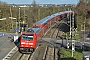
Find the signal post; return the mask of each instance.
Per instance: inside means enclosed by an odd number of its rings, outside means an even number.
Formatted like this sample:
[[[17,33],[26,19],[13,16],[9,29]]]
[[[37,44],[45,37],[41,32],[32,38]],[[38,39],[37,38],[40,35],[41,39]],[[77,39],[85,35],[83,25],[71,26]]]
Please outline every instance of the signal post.
[[[72,42],[72,56],[73,58],[73,53],[75,50],[75,42],[74,38],[75,34],[74,22],[74,12],[73,10],[72,22],[72,38],[71,36]]]

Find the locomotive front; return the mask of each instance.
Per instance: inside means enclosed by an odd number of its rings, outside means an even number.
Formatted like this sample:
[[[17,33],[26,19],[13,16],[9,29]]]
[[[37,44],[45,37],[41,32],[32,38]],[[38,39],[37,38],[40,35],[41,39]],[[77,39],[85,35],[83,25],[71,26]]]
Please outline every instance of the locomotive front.
[[[32,53],[36,47],[36,33],[32,32],[34,33],[30,32],[23,32],[21,36],[20,35],[20,40],[19,51],[22,53]]]

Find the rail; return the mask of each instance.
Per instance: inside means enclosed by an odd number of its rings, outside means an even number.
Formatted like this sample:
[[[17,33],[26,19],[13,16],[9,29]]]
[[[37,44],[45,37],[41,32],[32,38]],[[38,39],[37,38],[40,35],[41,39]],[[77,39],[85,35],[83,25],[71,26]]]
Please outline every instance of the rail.
[[[48,51],[48,47],[46,47],[45,50],[43,57],[43,60],[46,60],[47,53]]]
[[[22,54],[22,56],[18,59],[21,60],[29,60],[31,56],[31,54]]]
[[[52,60],[55,60],[57,55],[57,51],[56,51],[57,49],[53,46],[53,47],[47,47],[45,48],[45,52],[43,52],[43,54],[44,56],[42,58],[43,60],[47,60],[48,59],[50,60],[50,58],[52,58]],[[32,54],[32,56],[30,54],[28,55],[26,54],[24,55],[22,54],[22,55],[21,54],[19,58],[16,59],[23,60],[24,59],[25,60],[29,59],[29,60],[39,59],[39,57],[37,57],[39,55],[40,56],[40,51],[42,48],[41,49],[38,49],[38,53],[37,53],[37,56],[35,56],[36,54],[35,52]],[[18,54],[18,53],[16,53],[18,51],[18,49],[15,45],[15,48],[12,49],[2,60],[10,60],[13,59],[14,56],[14,54],[16,57],[17,55],[15,55],[15,54]],[[58,24],[62,22],[56,22],[52,27],[51,26],[49,30],[53,27],[58,23]],[[54,32],[51,34],[51,39],[53,37],[53,35],[55,33],[55,31],[57,28],[55,29]],[[51,50],[54,52],[51,52]],[[34,55],[35,57],[33,57]],[[48,58],[47,56],[49,56]],[[26,57],[28,57],[26,58]],[[47,33],[46,33],[47,34]],[[38,48],[38,47],[37,48]],[[37,49],[36,49],[37,50]],[[44,51],[44,50],[43,50]],[[36,57],[36,58],[35,58]],[[25,59],[24,59],[25,58]]]
[[[44,53],[43,58],[42,60],[58,60],[58,54],[57,56],[58,50],[58,49],[54,47],[47,46]]]
[[[62,23],[58,21],[56,21],[55,24],[54,24],[45,32],[43,36],[47,36],[46,35],[48,32],[49,31],[53,28],[51,27],[53,27],[58,23]]]
[[[18,52],[18,49],[16,45],[4,58],[1,60],[9,60],[16,52],[17,50]]]

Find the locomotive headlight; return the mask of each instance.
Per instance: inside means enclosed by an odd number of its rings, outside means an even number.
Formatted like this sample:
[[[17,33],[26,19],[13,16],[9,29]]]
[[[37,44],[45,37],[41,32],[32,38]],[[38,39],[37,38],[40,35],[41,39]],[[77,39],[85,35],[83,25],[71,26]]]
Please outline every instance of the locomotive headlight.
[[[23,48],[20,48],[20,50],[23,50]]]
[[[28,43],[31,45],[33,45],[33,43]]]
[[[21,44],[25,44],[25,42],[21,42]]]

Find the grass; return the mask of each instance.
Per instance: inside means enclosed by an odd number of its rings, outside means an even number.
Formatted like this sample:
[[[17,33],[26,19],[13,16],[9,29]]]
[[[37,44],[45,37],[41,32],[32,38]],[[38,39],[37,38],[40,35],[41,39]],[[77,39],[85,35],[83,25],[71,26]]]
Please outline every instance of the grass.
[[[6,32],[6,30],[0,30],[0,32]]]
[[[80,37],[81,36],[77,35],[73,38],[76,40],[80,39]]]
[[[88,23],[90,26],[90,21]]]
[[[80,50],[76,50],[73,54],[74,54],[72,58],[72,51],[73,50],[62,48],[60,51],[61,55],[60,53],[61,60],[82,60],[82,51]]]
[[[12,29],[4,30],[6,29],[2,30],[4,29],[0,30],[0,32],[9,32],[14,30],[14,28]]]

